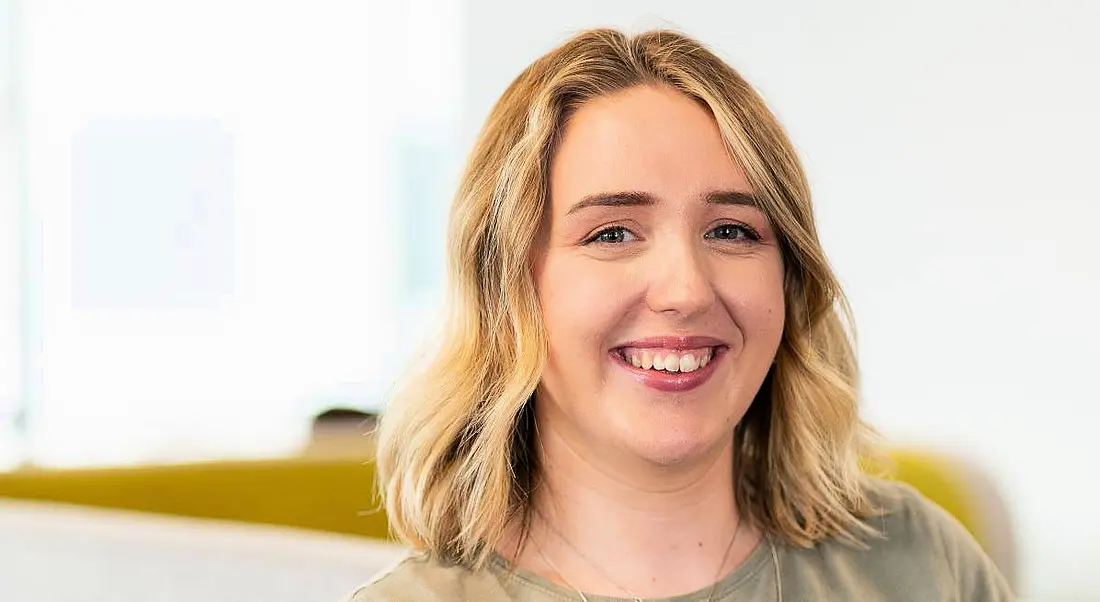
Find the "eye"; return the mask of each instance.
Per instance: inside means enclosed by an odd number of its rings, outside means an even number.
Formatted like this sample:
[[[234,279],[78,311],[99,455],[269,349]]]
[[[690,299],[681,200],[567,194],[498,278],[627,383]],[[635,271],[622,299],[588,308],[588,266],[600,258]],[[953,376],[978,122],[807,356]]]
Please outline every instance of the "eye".
[[[608,244],[620,244],[637,240],[636,236],[626,228],[621,226],[615,226],[600,230],[586,240],[585,244],[593,243]]]
[[[759,241],[760,237],[753,229],[747,226],[738,224],[724,224],[716,227],[705,234],[703,238],[734,241],[745,240]]]

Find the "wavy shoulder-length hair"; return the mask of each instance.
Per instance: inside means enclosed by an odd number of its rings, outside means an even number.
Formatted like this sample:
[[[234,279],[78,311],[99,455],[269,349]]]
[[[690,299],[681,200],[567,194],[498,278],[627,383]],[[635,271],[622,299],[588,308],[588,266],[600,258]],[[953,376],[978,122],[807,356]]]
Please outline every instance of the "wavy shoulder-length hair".
[[[534,62],[513,81],[491,111],[465,168],[450,217],[448,313],[434,350],[389,401],[378,432],[377,468],[383,501],[394,536],[443,560],[478,568],[501,541],[510,520],[529,525],[531,493],[540,480],[531,403],[549,353],[530,264],[548,200],[548,167],[571,114],[590,100],[641,85],[668,86],[692,98],[712,114],[731,155],[747,177],[755,197],[780,237],[785,269],[785,328],[774,364],[745,416],[735,428],[736,498],[743,512],[767,531],[793,545],[806,546],[833,536],[856,544],[873,531],[865,519],[874,513],[860,459],[871,450],[871,431],[859,420],[850,314],[843,293],[823,254],[816,230],[807,181],[792,144],[757,92],[733,69],[697,41],[676,32],[655,30],[630,37],[612,29],[584,31]]]

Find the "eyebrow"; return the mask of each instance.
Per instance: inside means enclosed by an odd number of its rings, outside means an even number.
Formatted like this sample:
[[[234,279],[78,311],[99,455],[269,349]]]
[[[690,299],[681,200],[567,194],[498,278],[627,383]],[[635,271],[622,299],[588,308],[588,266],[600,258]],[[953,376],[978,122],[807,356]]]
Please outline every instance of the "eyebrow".
[[[568,210],[567,216],[587,208],[596,207],[646,206],[658,204],[658,198],[648,192],[638,191],[620,191],[609,193],[599,193],[587,196],[575,204]],[[743,205],[759,207],[758,201],[751,193],[725,190],[723,191],[713,191],[706,194],[703,199],[707,204],[726,205]]]
[[[750,193],[737,191],[715,191],[705,195],[705,202],[709,204],[728,205],[745,205],[759,208],[759,203],[755,196]]]

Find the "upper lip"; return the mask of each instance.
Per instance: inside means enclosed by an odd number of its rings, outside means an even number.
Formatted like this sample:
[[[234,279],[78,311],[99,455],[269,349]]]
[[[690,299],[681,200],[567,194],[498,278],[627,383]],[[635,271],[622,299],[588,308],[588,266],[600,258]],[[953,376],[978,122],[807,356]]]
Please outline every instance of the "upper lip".
[[[724,341],[709,336],[654,336],[627,342],[617,346],[616,349],[627,348],[657,348],[673,350],[697,349],[707,347],[715,347],[727,345]]]

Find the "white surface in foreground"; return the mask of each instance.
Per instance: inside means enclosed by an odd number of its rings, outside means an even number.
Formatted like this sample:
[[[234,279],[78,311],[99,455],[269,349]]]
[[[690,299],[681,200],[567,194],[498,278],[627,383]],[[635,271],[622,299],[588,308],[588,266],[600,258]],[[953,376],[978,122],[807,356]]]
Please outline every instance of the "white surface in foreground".
[[[303,530],[20,501],[0,500],[0,600],[7,602],[283,602],[337,602],[401,554],[402,548],[366,539]]]

